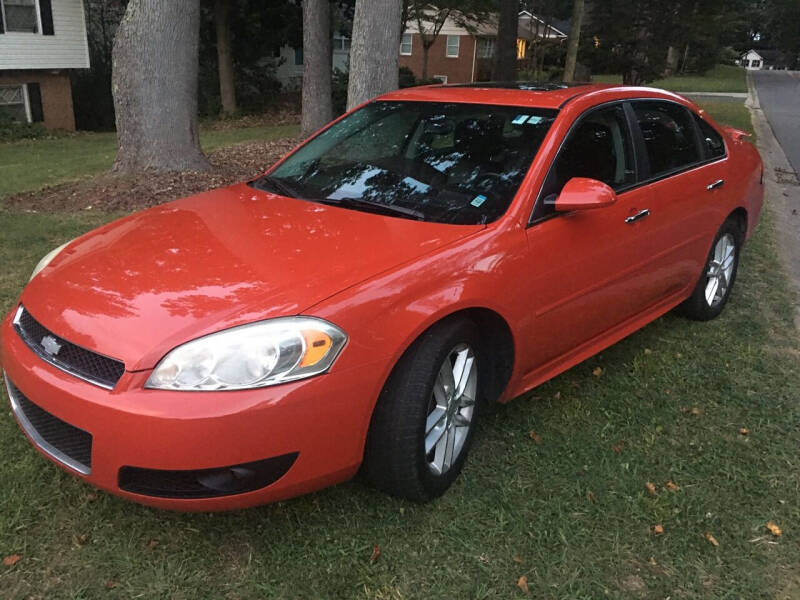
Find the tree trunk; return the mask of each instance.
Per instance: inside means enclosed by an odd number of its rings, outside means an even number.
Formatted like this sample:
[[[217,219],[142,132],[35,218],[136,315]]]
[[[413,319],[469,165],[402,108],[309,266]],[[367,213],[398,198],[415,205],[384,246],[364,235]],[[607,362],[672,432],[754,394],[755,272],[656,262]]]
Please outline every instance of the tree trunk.
[[[574,80],[581,32],[581,28],[584,14],[584,0],[574,0],[571,21],[571,28],[568,40],[563,79],[566,83]]]
[[[149,169],[160,171],[205,170],[210,166],[200,147],[198,133],[198,56],[200,13],[199,0],[183,0],[179,2],[165,2],[161,0],[130,0],[116,36],[112,54],[112,91],[116,116],[118,150],[113,170],[120,173]]]
[[[421,79],[427,83],[428,77],[428,67],[430,46],[428,46],[423,43],[423,62],[422,66]]]
[[[664,78],[672,76],[675,72],[677,68],[680,57],[678,49],[670,44],[667,51],[666,64],[663,74]]]
[[[397,89],[398,85],[398,65],[402,0],[357,0],[354,15],[350,62],[350,73],[348,91],[348,110],[381,94]]]
[[[519,0],[500,0],[500,7],[494,69],[492,77],[495,81],[515,81],[517,77],[517,45]]]
[[[331,72],[332,68],[332,42],[329,0],[303,0],[303,73],[302,96],[302,117],[301,136],[307,137],[328,123],[333,117]]]
[[[230,42],[229,14],[230,0],[215,0],[215,18],[218,67],[222,111],[223,115],[231,115],[237,111],[234,81],[234,70]]]

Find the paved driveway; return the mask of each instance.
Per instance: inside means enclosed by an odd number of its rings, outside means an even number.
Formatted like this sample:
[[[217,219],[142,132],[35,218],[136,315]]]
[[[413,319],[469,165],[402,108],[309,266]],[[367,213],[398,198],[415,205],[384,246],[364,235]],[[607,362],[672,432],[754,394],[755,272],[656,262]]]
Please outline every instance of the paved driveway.
[[[761,107],[765,114],[774,133],[796,173],[800,174],[800,71],[753,71],[752,76],[758,95]]]

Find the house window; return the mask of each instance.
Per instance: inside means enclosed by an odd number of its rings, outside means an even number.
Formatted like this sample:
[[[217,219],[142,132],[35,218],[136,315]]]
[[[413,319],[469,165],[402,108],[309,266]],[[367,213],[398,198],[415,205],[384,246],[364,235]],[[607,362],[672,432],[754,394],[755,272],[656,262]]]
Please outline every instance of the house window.
[[[3,21],[5,25],[5,31],[10,32],[15,32],[36,33],[39,31],[36,0],[0,0],[0,8],[3,14]]]
[[[304,59],[302,46],[294,49],[294,64],[297,66],[303,65]]]
[[[750,61],[748,59],[744,59],[743,62],[743,66],[745,67],[749,67],[750,65]]]
[[[412,55],[413,49],[413,34],[403,34],[401,41],[400,48],[400,54],[406,56]]]
[[[333,42],[333,51],[339,51],[344,52],[349,51],[351,43],[350,38],[340,37],[334,37]]]
[[[448,82],[448,76],[446,75],[433,75],[432,79],[437,80],[438,80],[443,84],[447,84]]]
[[[27,100],[26,85],[22,85],[0,86],[0,117],[6,117],[18,122],[25,123],[30,122],[30,118]]]
[[[759,68],[761,65],[761,61],[759,60],[754,60],[751,62],[751,66],[754,68]]]
[[[492,58],[494,54],[495,42],[495,38],[479,38],[478,41],[477,54],[478,52],[478,58]]]
[[[460,40],[460,36],[456,35],[447,35],[446,57],[456,58],[459,56]]]

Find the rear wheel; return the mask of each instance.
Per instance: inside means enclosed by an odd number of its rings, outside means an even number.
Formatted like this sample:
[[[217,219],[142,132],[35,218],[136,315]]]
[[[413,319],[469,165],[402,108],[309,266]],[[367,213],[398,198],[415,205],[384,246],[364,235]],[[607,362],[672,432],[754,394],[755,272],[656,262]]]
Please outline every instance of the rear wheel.
[[[382,392],[375,409],[369,431],[365,453],[364,472],[374,486],[393,495],[417,501],[427,501],[444,493],[456,478],[463,466],[473,436],[475,423],[479,412],[479,339],[477,327],[468,319],[455,319],[435,325],[415,343],[399,362]]]
[[[692,294],[678,309],[679,313],[691,319],[703,321],[713,319],[721,313],[730,296],[737,274],[740,250],[743,239],[743,235],[738,223],[735,219],[729,218],[721,227],[715,238],[708,256],[704,270]]]

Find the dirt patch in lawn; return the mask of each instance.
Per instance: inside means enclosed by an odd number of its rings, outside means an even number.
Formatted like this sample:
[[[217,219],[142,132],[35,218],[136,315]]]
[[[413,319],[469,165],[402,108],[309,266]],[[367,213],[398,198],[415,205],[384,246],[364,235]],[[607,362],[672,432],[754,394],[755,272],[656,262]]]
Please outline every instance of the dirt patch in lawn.
[[[31,211],[131,211],[164,203],[176,199],[252,178],[264,171],[297,144],[298,140],[293,138],[284,138],[267,142],[246,143],[219,149],[208,155],[213,168],[207,172],[147,173],[124,176],[116,176],[108,173],[80,181],[61,184],[33,192],[28,192],[0,199],[0,206]]]

